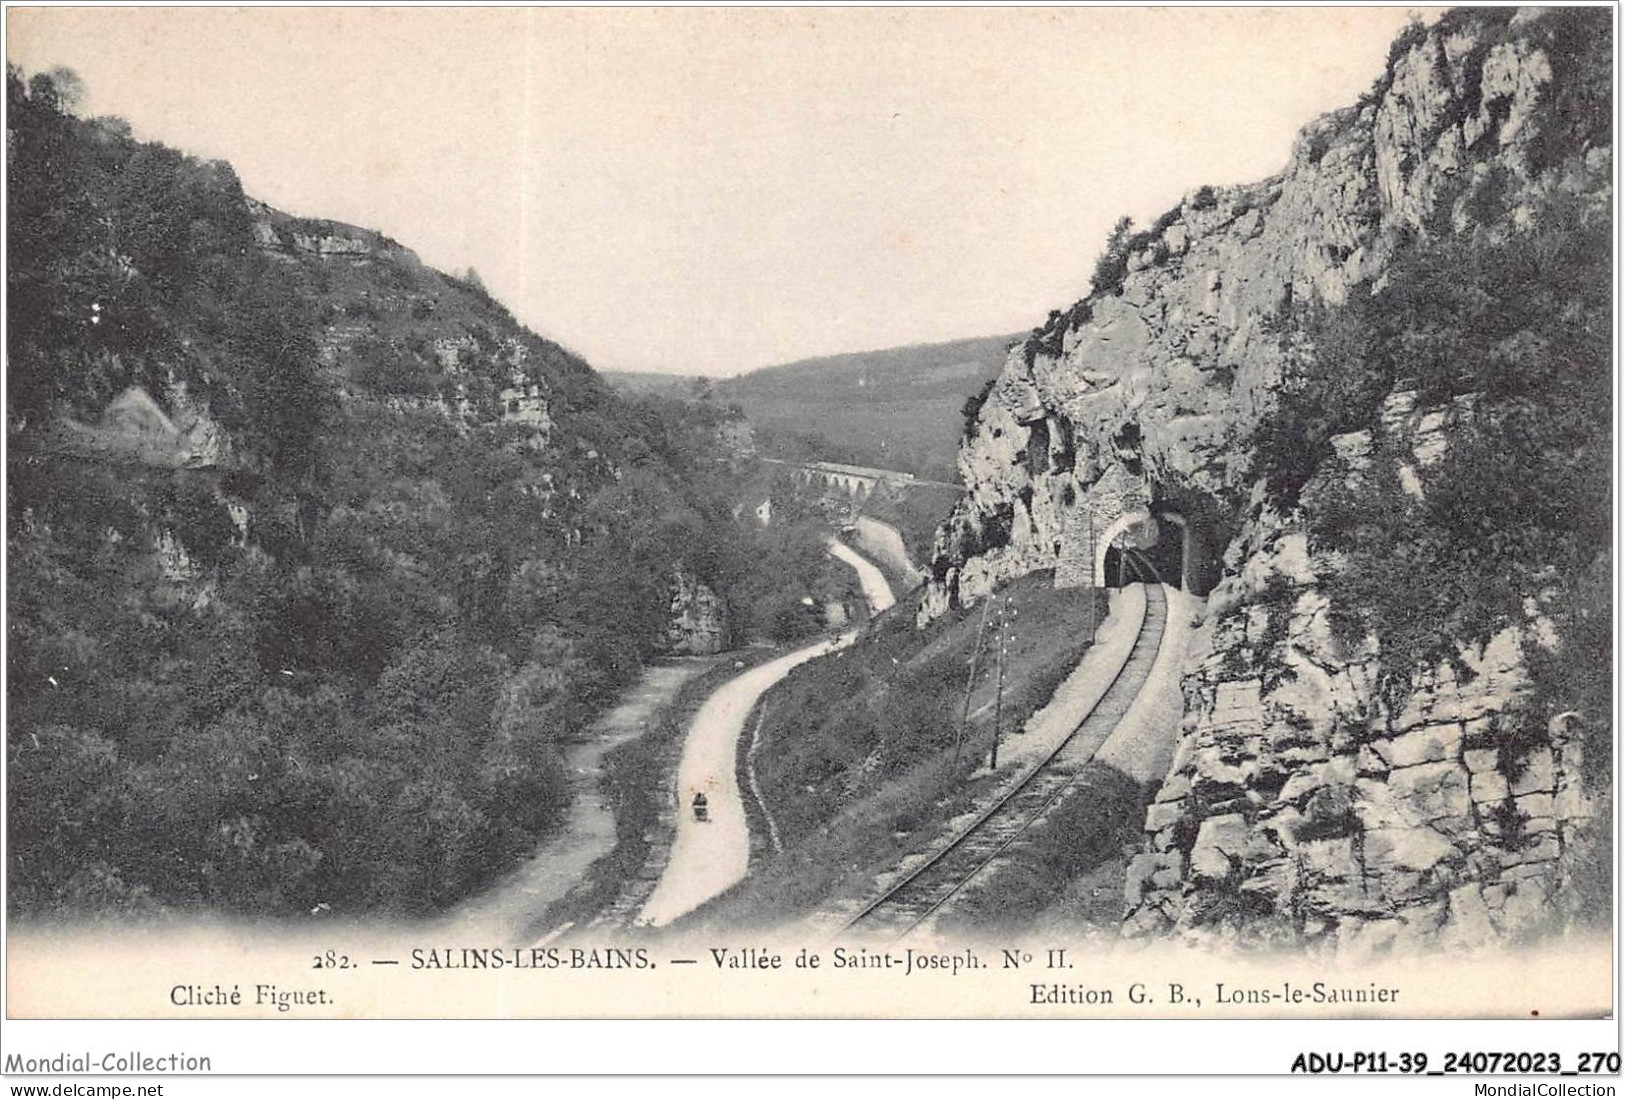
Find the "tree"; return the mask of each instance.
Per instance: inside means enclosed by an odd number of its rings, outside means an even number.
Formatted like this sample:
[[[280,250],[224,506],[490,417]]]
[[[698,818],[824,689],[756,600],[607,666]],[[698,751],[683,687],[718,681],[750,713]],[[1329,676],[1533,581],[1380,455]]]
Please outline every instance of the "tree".
[[[1097,261],[1092,277],[1092,294],[1120,293],[1127,273],[1128,246],[1132,233],[1133,222],[1129,216],[1123,216],[1116,223],[1109,237],[1104,251]]]
[[[35,74],[28,82],[30,97],[46,108],[66,114],[72,114],[82,104],[86,90],[84,82],[74,70],[60,65],[44,72]]]

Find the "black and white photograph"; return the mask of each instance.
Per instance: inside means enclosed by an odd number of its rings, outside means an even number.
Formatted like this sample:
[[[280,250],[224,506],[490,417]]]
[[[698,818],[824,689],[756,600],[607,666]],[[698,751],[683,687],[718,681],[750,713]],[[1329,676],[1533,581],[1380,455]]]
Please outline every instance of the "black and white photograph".
[[[1615,1017],[1614,6],[1478,7],[651,8],[7,7],[6,128],[5,997],[8,1020],[526,1019],[1611,1020]],[[1495,1065],[1458,1046],[1382,1072],[1618,1073],[1618,1043],[1584,1056],[1531,1034]],[[72,1062],[17,1047],[7,1073],[212,1072],[221,1063]],[[1250,1071],[1294,1071],[1283,1046]]]

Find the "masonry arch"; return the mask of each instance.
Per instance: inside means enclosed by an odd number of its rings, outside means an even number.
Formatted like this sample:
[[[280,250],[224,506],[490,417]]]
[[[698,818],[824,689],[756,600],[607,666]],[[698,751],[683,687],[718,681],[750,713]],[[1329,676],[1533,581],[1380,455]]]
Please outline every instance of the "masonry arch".
[[[1130,549],[1141,566],[1153,568],[1163,582],[1199,596],[1205,596],[1216,580],[1207,531],[1201,519],[1170,509],[1154,505],[1150,508],[1134,509],[1118,517],[1101,532],[1095,546],[1094,582],[1096,586],[1115,586],[1134,570],[1125,566],[1121,557],[1125,548]]]
[[[1099,535],[1096,541],[1093,581],[1095,587],[1106,587],[1116,572],[1107,566],[1116,564],[1114,544],[1120,536],[1136,525],[1155,521],[1147,508],[1136,508],[1125,512],[1112,521]],[[1112,555],[1110,563],[1108,555]]]
[[[1105,587],[1120,588],[1132,583],[1143,582],[1149,578],[1148,561],[1142,551],[1126,548],[1119,541],[1107,547],[1104,564],[1105,574]]]

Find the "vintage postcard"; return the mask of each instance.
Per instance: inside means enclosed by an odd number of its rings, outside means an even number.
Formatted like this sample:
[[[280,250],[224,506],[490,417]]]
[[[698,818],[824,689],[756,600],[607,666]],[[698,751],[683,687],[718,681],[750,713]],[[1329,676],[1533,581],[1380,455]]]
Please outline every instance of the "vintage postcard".
[[[1614,1031],[1614,8],[11,8],[7,13],[5,1011],[8,1021],[557,1019],[1594,1020]],[[1371,1049],[1362,1072],[1617,1073],[1618,1043],[1578,1045],[1551,1028],[1490,1047]],[[10,1042],[8,1073],[220,1072],[207,1053],[70,1053]],[[1342,1071],[1323,1063],[1282,1048],[1253,1071]]]

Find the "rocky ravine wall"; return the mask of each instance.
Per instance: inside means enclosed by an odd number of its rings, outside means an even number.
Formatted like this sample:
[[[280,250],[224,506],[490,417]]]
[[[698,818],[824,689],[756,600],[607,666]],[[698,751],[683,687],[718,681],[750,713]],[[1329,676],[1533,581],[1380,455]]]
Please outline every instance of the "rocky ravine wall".
[[[1205,621],[1192,642],[1183,684],[1186,712],[1170,771],[1147,814],[1148,850],[1131,861],[1126,888],[1129,934],[1226,928],[1277,941],[1324,937],[1340,949],[1364,952],[1406,941],[1474,945],[1494,935],[1535,929],[1550,920],[1594,807],[1583,792],[1581,744],[1571,721],[1558,719],[1542,736],[1529,737],[1520,707],[1531,690],[1522,655],[1524,645],[1554,643],[1541,616],[1462,652],[1465,676],[1446,666],[1427,670],[1410,696],[1392,705],[1377,692],[1377,651],[1371,642],[1354,651],[1334,637],[1306,534],[1268,510],[1229,547],[1225,577],[1210,595]],[[1451,418],[1468,410],[1418,413],[1410,393],[1391,395],[1380,427],[1424,469],[1445,453]],[[1337,456],[1316,478],[1357,481],[1370,472],[1371,435],[1361,432],[1337,438]]]
[[[1186,711],[1173,766],[1147,817],[1147,851],[1133,863],[1127,884],[1130,934],[1246,928],[1355,946],[1512,932],[1543,917],[1589,809],[1579,790],[1577,750],[1562,727],[1503,752],[1495,729],[1527,692],[1521,645],[1541,632],[1537,614],[1462,659],[1481,674],[1461,683],[1446,669],[1425,670],[1408,706],[1390,713],[1373,688],[1372,653],[1345,652],[1332,640],[1315,575],[1331,563],[1314,559],[1305,534],[1253,485],[1247,439],[1273,403],[1284,362],[1273,322],[1295,301],[1341,302],[1360,281],[1379,277],[1405,235],[1466,229],[1494,177],[1498,219],[1517,224],[1541,196],[1558,189],[1608,203],[1612,149],[1592,149],[1555,172],[1537,173],[1529,149],[1552,64],[1538,44],[1538,11],[1457,16],[1402,45],[1372,97],[1305,128],[1283,173],[1254,186],[1196,191],[1135,240],[1119,294],[1096,292],[1013,349],[959,453],[967,495],[939,533],[922,621],[979,598],[995,584],[1044,567],[1074,575],[1115,521],[1145,505],[1182,512],[1216,541],[1223,567],[1183,676]],[[1381,425],[1427,463],[1448,448],[1452,411],[1415,414],[1405,393],[1392,394]],[[1346,437],[1321,477],[1357,476],[1371,439]]]

